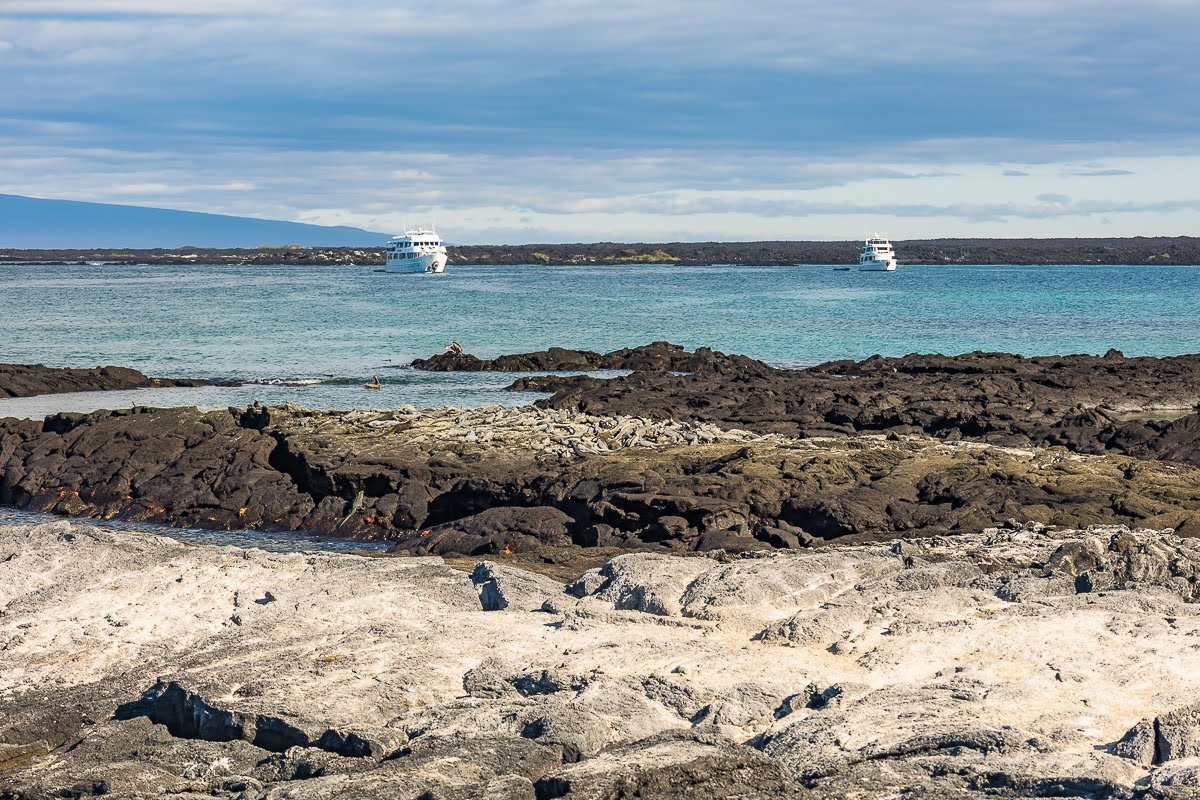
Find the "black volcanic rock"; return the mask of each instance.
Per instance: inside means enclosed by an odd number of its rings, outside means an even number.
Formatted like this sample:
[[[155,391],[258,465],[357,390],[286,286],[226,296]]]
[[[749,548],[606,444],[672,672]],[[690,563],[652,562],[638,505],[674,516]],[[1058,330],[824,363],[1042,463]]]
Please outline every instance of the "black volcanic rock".
[[[689,353],[682,346],[660,341],[638,347],[621,349],[602,355],[595,352],[552,347],[544,351],[500,356],[494,359],[481,359],[469,353],[446,352],[427,359],[416,359],[412,363],[413,368],[430,371],[482,371],[515,372],[617,370],[636,371],[665,371],[714,374],[763,375],[774,372],[768,364],[740,355],[729,355],[703,347]]]
[[[1116,452],[1144,458],[1165,458],[1200,465],[1200,425],[1194,418],[1200,403],[1200,354],[1165,358],[1082,355],[1026,358],[1010,354],[977,352],[958,356],[924,355],[831,362],[805,370],[759,369],[723,374],[701,371],[683,375],[666,372],[641,372],[606,380],[543,376],[519,382],[511,388],[554,392],[554,396],[536,403],[542,407],[715,423],[724,427],[797,436],[848,435],[859,433],[921,433],[949,440],[967,439],[1012,446],[1060,445],[1082,453]]]
[[[343,537],[395,541],[397,550],[417,554],[482,555],[596,547],[684,550],[796,548],[833,540],[865,540],[974,531],[1012,519],[1072,527],[1109,523],[1178,530],[1181,534],[1200,535],[1200,468],[1115,455],[1081,459],[1060,448],[1011,449],[909,436],[834,439],[813,444],[741,434],[712,435],[691,445],[670,437],[680,423],[516,410],[504,412],[318,412],[292,407],[201,412],[195,409],[138,409],[52,416],[43,421],[0,419],[0,503],[36,511],[214,529],[304,529]],[[611,430],[606,448],[582,447],[601,423]],[[555,441],[576,443],[576,457],[561,456]],[[1180,454],[1195,456],[1180,435]]]
[[[42,365],[0,364],[0,397],[23,397],[66,392],[133,389],[166,386],[205,386],[209,381],[188,379],[161,379],[151,378],[136,370],[117,366],[108,366],[85,369],[51,368]]]
[[[73,516],[112,517],[205,528],[305,529],[354,538],[387,539],[409,553],[485,555],[596,547],[690,550],[801,547],[826,541],[921,536],[975,530],[1011,519],[1075,527],[1114,523],[1200,532],[1200,356],[1131,359],[1121,355],[1026,358],[1000,353],[925,355],[833,362],[804,370],[779,370],[747,358],[656,343],[604,355],[556,349],[480,362],[494,369],[586,363],[634,370],[614,379],[552,374],[525,378],[514,386],[554,391],[541,410],[318,412],[292,407],[200,412],[194,409],[138,409],[52,416],[43,421],[0,419],[0,503]]]

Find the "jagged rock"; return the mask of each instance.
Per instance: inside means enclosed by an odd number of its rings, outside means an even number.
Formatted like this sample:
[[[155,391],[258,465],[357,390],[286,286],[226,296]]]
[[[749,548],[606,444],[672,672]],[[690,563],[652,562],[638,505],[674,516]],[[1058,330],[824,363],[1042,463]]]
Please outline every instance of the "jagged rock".
[[[1153,720],[1143,719],[1132,728],[1118,741],[1113,744],[1111,749],[1114,755],[1129,759],[1139,764],[1148,766],[1156,763],[1156,740],[1157,736]]]
[[[622,349],[603,355],[593,352],[551,347],[545,351],[501,356],[495,359],[481,359],[468,353],[447,352],[425,359],[415,359],[410,366],[429,371],[489,371],[512,372],[616,370],[722,373],[768,373],[772,369],[763,362],[738,355],[728,355],[702,347],[691,353],[685,351],[683,347],[665,342],[655,342],[648,345]]]
[[[545,695],[568,691],[577,692],[586,687],[590,681],[586,676],[561,670],[549,669],[528,671],[511,677],[508,680],[522,696]]]
[[[1156,763],[1163,763],[1179,759],[1200,757],[1200,703],[1172,710],[1154,719]]]
[[[722,426],[809,436],[874,431],[908,434],[918,431],[945,439],[965,437],[1007,446],[1062,445],[1080,452],[1094,453],[1109,450],[1145,458],[1163,458],[1200,464],[1200,425],[1194,412],[1200,404],[1200,357],[1189,355],[1161,359],[1078,356],[1025,358],[1008,354],[975,352],[958,356],[924,355],[832,362],[804,370],[742,371],[735,382],[713,374],[642,373],[606,380],[543,379],[530,388],[558,393],[538,405],[550,408],[583,408],[591,413],[642,414],[658,418],[719,422]],[[1174,420],[1179,411],[1193,413]]]
[[[750,727],[767,725],[778,716],[785,699],[791,695],[794,690],[764,685],[759,682],[751,682],[732,687],[723,694],[722,698],[711,703],[699,712],[694,721],[720,726]]]
[[[509,673],[508,667],[494,658],[486,658],[476,666],[466,672],[462,678],[463,688],[467,695],[479,698],[501,698],[510,695],[514,697],[518,691],[508,679]]]
[[[497,552],[498,547],[502,552],[532,552],[545,547],[559,547],[572,544],[571,527],[574,520],[556,507],[503,507],[491,508],[434,528],[428,532],[404,538],[398,546],[415,554],[444,554],[459,553],[476,554]]]
[[[1091,592],[1122,588],[1138,584],[1160,586],[1171,589],[1185,599],[1193,601],[1200,598],[1200,553],[1193,547],[1179,546],[1164,542],[1140,541],[1126,532],[1111,536],[1106,548],[1098,550],[1094,564],[1078,574],[1075,585],[1079,591]]]
[[[319,722],[273,714],[226,708],[175,681],[161,680],[145,692],[140,700],[123,709],[120,713],[131,715],[144,711],[153,721],[166,727],[174,736],[213,742],[246,741],[265,750],[283,752],[291,748],[315,746],[346,755],[364,756],[373,749],[372,744],[356,735],[324,729]],[[387,749],[378,744],[374,749]]]
[[[317,777],[339,775],[355,775],[378,767],[378,760],[370,757],[344,757],[328,749],[316,748],[294,747],[283,753],[274,754],[260,761],[250,775],[264,784],[305,780]]]
[[[591,759],[562,767],[535,782],[539,798],[569,797],[573,800],[603,800],[620,797],[688,798],[787,797],[790,787],[777,764],[751,748],[735,744],[719,737],[691,732],[668,732],[633,744],[612,748]]]
[[[1200,519],[1200,469],[1118,456],[1085,457],[1050,448],[1028,451],[910,437],[816,440],[717,428],[707,423],[584,414],[562,410],[459,409],[316,412],[293,406],[200,413],[194,409],[140,409],[49,417],[45,422],[0,419],[0,501],[33,510],[208,528],[303,529],[347,537],[394,540],[396,553],[492,556],[576,547],[743,552],[813,544],[840,538],[855,541],[979,530],[1018,515],[1023,521],[1076,527],[1113,521],[1185,531]],[[1190,591],[1194,571],[1183,557],[1151,550],[1106,554],[1101,572],[1078,571],[1073,563],[1053,572],[1099,588],[1144,578],[1148,569],[1172,569],[1177,591]],[[1163,556],[1179,563],[1162,567]]]
[[[407,743],[408,739],[404,732],[384,727],[359,725],[352,728],[330,728],[320,735],[314,743],[315,748],[333,753],[352,759],[364,758],[379,761],[392,757]]]
[[[511,775],[504,775],[493,779],[485,786],[481,800],[536,800],[536,795],[533,783],[523,776]]]
[[[1154,770],[1150,775],[1148,796],[1157,800],[1195,800],[1200,797],[1200,758],[1190,758],[1180,761],[1173,761]]]
[[[53,761],[37,766],[27,760],[23,765],[0,766],[0,796],[39,800],[84,794],[125,794],[137,792],[164,794],[189,784],[203,791],[215,788],[219,791],[246,778],[269,753],[244,742],[218,744],[210,742],[176,738],[163,726],[153,724],[145,718],[123,721],[108,721],[92,726],[75,746],[57,753]],[[103,787],[103,791],[88,790],[80,792],[78,787]]]
[[[598,715],[584,708],[568,704],[553,707],[534,716],[525,722],[521,735],[544,744],[561,746],[566,761],[576,761],[593,756],[609,743],[610,730],[606,722]]]
[[[596,567],[586,571],[575,581],[565,587],[567,592],[573,596],[580,598],[595,594],[609,580],[606,575],[601,574],[601,567]]]
[[[620,555],[608,562],[598,573],[606,580],[593,594],[596,599],[612,604],[615,608],[641,611],[662,616],[678,616],[681,611],[680,598],[692,580],[709,568],[710,564],[702,559],[679,559],[666,556],[647,556],[633,558]]]
[[[497,736],[481,737],[460,733],[445,735],[426,735],[414,740],[407,754],[394,762],[395,768],[411,774],[433,768],[440,770],[453,777],[455,783],[485,786],[496,778],[513,775],[533,783],[562,763],[562,750],[554,745],[540,743],[519,736],[507,737]]]
[[[543,610],[547,603],[564,598],[565,587],[554,579],[531,573],[525,570],[510,568],[494,562],[485,561],[478,564],[470,575],[480,594],[480,601],[484,610],[502,610],[510,608],[523,611]]]
[[[643,679],[640,688],[649,699],[661,704],[689,723],[700,720],[707,706],[707,697],[690,686],[660,675],[651,675]]]

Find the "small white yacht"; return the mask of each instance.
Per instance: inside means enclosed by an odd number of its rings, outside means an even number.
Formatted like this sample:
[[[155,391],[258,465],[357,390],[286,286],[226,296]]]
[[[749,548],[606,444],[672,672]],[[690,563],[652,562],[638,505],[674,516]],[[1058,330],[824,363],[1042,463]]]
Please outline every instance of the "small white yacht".
[[[416,229],[406,230],[403,234],[392,237],[385,250],[385,271],[392,273],[443,273],[447,262],[447,251],[444,243],[433,228],[420,227]]]
[[[875,235],[865,240],[860,254],[859,271],[896,271],[896,260],[891,243],[886,239]]]

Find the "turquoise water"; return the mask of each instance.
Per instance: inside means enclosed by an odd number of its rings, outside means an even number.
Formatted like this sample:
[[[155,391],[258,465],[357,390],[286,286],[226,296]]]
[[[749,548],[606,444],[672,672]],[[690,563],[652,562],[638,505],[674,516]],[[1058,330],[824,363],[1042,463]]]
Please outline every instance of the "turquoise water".
[[[184,267],[91,265],[53,266],[0,265],[0,361],[77,367],[113,364],[131,366],[153,375],[316,383],[127,393],[59,401],[53,411],[138,404],[219,406],[291,400],[315,407],[518,404],[532,398],[503,392],[513,375],[430,375],[403,368],[414,358],[438,353],[452,339],[479,356],[536,350],[554,345],[603,351],[660,340],[750,355],[781,366],[805,366],[832,359],[925,352],[1009,351],[1029,355],[1103,352],[1114,346],[1129,355],[1166,355],[1200,351],[1200,268],[1161,266],[901,266],[894,274],[835,270],[827,266],[752,267],[600,266],[452,266],[441,276],[384,274],[379,266],[247,266],[198,264]],[[41,408],[0,400],[0,415],[36,415]],[[360,387],[374,373],[386,387],[375,393]]]

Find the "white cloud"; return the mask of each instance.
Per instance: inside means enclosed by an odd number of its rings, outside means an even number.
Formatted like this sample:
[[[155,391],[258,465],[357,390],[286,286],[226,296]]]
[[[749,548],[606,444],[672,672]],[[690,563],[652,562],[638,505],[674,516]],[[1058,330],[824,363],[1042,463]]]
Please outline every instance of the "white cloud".
[[[291,4],[277,0],[206,0],[202,3],[165,2],[161,0],[6,0],[6,12],[11,15],[98,15],[115,14],[138,15],[209,16],[235,15],[250,13],[265,14],[271,11],[282,12]]]
[[[108,193],[118,197],[123,195],[148,196],[160,197],[166,195],[176,195],[184,191],[181,187],[174,187],[167,183],[155,182],[145,182],[143,183],[118,183],[109,187]]]
[[[391,229],[433,212],[464,241],[510,238],[848,238],[874,226],[924,235],[1079,233],[1104,215],[1113,233],[1182,233],[1197,230],[1196,191],[1179,175],[1198,174],[1190,87],[1195,87],[1193,32],[1200,17],[1195,0],[991,0],[987,3],[781,0],[661,0],[448,0],[434,5],[363,0],[209,0],[191,5],[155,0],[4,0],[1,50],[0,191]],[[937,99],[965,74],[965,94],[1023,110],[1024,93],[1071,81],[1096,97],[1114,125],[1087,138],[1056,128],[1055,108],[1030,109],[1024,126],[990,138],[955,126],[978,110]],[[850,107],[879,81],[916,68],[923,77],[895,107],[927,104],[864,132],[871,109]],[[705,117],[721,78],[740,73],[752,95],[737,100],[759,116]],[[1180,103],[1149,103],[1162,114],[1119,122],[1116,103],[1137,103],[1149,87],[1175,87]],[[420,103],[465,102],[465,114],[437,117]],[[863,48],[864,37],[883,32],[887,47]],[[753,95],[758,79],[776,86]]]
[[[858,163],[823,158],[809,162],[788,153],[716,155],[705,151],[655,154],[589,153],[585,156],[543,158],[416,152],[333,153],[302,151],[263,153],[253,149],[175,155],[96,150],[64,152],[56,148],[0,146],[0,192],[66,199],[116,202],[393,231],[417,221],[436,220],[454,242],[532,241],[856,238],[865,231],[884,230],[901,239],[965,235],[1000,237],[1044,235],[1180,235],[1200,228],[1200,190],[1169,176],[1200,173],[1200,156],[1182,155],[1135,156],[1001,164],[969,160],[936,163],[918,159],[894,160],[895,152],[865,153]],[[1105,169],[1129,174],[1093,178],[1088,174]],[[66,191],[56,176],[69,173],[74,177]],[[1024,173],[1016,182],[1004,172]]]

